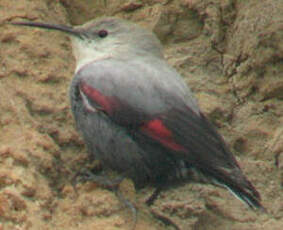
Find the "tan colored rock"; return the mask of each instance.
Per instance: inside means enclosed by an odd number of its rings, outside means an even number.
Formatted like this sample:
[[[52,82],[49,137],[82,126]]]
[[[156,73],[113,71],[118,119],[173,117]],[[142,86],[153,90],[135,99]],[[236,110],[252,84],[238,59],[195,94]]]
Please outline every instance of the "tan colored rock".
[[[66,35],[55,32],[11,26],[4,23],[14,20],[34,20],[70,24],[80,24],[95,17],[106,15],[115,15],[135,21],[155,32],[165,45],[165,55],[171,65],[177,68],[194,91],[201,107],[222,134],[237,156],[241,166],[261,194],[267,214],[256,213],[248,209],[225,190],[208,185],[190,184],[172,188],[163,192],[152,208],[154,212],[173,221],[183,229],[220,230],[224,229],[241,230],[248,229],[283,230],[282,159],[283,90],[282,63],[283,45],[282,20],[283,1],[274,0],[259,1],[255,0],[240,1],[228,0],[166,0],[128,1],[106,0],[86,1],[76,0],[46,1],[42,0],[34,1],[22,0],[19,5],[10,0],[0,0],[0,186],[0,230],[29,229],[71,229],[128,229],[132,219],[130,211],[123,208],[113,193],[103,189],[92,183],[78,184],[75,191],[70,182],[73,174],[86,165],[86,150],[75,129],[69,105],[68,88],[74,68],[74,62],[69,41]],[[137,229],[166,229],[170,228],[153,217],[143,201],[152,192],[149,187],[141,191],[135,191],[130,181],[126,181],[120,186],[123,193],[136,204],[139,210]],[[276,168],[274,156],[278,156]]]

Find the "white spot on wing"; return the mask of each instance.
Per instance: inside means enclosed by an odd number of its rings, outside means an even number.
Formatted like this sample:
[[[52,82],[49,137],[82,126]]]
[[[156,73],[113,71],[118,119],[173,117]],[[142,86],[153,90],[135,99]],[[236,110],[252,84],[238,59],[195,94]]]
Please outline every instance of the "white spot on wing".
[[[97,109],[92,106],[91,105],[89,102],[89,101],[86,95],[80,90],[80,94],[83,102],[83,104],[88,111],[93,112],[97,112]]]

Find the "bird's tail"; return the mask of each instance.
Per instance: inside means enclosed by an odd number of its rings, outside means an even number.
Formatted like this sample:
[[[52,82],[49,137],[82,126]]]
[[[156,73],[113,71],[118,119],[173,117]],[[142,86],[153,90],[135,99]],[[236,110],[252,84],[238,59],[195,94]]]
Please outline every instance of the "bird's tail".
[[[251,208],[256,210],[260,210],[266,212],[265,208],[262,206],[261,201],[260,195],[259,193],[251,183],[242,173],[240,169],[236,168],[232,172],[228,173],[231,175],[226,174],[227,172],[223,174],[219,177],[219,175],[213,179],[213,183],[214,183],[226,188],[229,191],[237,198],[241,201],[248,205]]]
[[[256,189],[250,184],[250,185],[251,186],[242,188],[243,187],[226,186],[224,187],[228,190],[237,198],[246,204],[251,208],[254,209],[258,209],[264,211],[265,211],[265,209],[260,202],[261,200],[260,196]]]

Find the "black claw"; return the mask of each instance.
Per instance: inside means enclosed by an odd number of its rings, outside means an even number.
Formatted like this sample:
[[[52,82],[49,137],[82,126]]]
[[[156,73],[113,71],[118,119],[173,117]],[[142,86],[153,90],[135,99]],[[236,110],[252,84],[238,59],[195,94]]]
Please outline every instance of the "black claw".
[[[116,189],[115,192],[116,195],[120,201],[122,203],[128,208],[129,208],[131,212],[133,217],[133,221],[132,225],[130,229],[133,230],[135,229],[137,222],[137,210],[135,206],[130,201],[124,197],[124,196],[120,191],[119,189]]]
[[[82,171],[78,173],[72,178],[71,182],[74,186],[75,185],[79,182],[85,182],[90,181],[96,183],[100,186],[104,188],[110,189],[110,190],[114,189],[119,186],[122,181],[123,181],[124,177],[120,176],[117,177],[113,179],[110,179],[109,177],[101,175],[96,175],[88,169],[83,169]]]
[[[77,194],[76,185],[78,182],[85,182],[90,181],[95,183],[104,188],[114,191],[117,197],[122,204],[131,210],[133,218],[133,223],[131,228],[129,229],[133,230],[135,229],[137,221],[137,210],[135,206],[127,199],[124,196],[120,191],[119,189],[119,185],[120,185],[124,178],[123,176],[119,176],[113,179],[110,179],[109,177],[101,175],[96,175],[88,169],[85,169],[85,168],[73,176],[71,183],[72,185],[75,189],[76,194]]]
[[[181,228],[168,217],[167,217],[156,211],[152,209],[151,212],[156,219],[158,219],[166,225],[170,225],[174,227],[177,230],[181,230]]]

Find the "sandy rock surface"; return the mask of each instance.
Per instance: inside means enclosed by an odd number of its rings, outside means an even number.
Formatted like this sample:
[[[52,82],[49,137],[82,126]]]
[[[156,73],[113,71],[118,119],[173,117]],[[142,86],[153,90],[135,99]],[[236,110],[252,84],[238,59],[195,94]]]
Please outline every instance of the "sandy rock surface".
[[[153,213],[168,218],[182,229],[209,230],[253,230],[257,229],[272,230],[283,230],[283,46],[283,1],[275,0],[260,1],[256,0],[149,0],[145,1],[99,0],[92,1],[70,0],[51,1],[47,0],[28,1],[0,0],[0,6],[0,230],[103,229],[101,230],[130,229],[131,223],[131,213],[121,205],[114,193],[88,182],[79,184],[76,193],[71,184],[72,175],[86,164],[86,150],[82,140],[75,130],[69,104],[68,89],[75,66],[68,37],[62,33],[12,26],[6,23],[12,21],[31,20],[78,25],[98,16],[113,15],[134,21],[154,31],[164,44],[166,57],[171,65],[177,68],[191,87],[199,101],[201,108],[222,134],[236,156],[243,170],[262,195],[263,204],[268,211],[267,215],[250,210],[226,191],[209,185],[187,184],[164,191],[151,208],[145,206],[144,201],[152,191],[151,187],[137,192],[130,181],[124,181],[120,188],[125,194],[139,209],[137,229],[174,229],[173,225],[168,225],[154,217]]]

